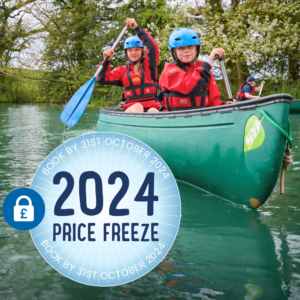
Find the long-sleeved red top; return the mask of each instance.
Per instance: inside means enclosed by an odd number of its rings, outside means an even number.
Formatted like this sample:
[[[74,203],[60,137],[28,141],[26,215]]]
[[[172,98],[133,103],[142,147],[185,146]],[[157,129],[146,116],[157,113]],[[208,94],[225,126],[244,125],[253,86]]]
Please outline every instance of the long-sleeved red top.
[[[110,62],[108,61],[103,65],[103,69],[99,74],[97,80],[98,83],[108,85],[124,86],[125,90],[124,94],[126,102],[126,108],[130,106],[129,103],[133,104],[140,101],[143,105],[145,101],[147,101],[156,99],[157,89],[157,65],[159,61],[159,52],[157,43],[146,30],[141,28],[138,26],[135,30],[139,38],[147,48],[146,52],[146,56],[141,59],[141,68],[138,76],[134,70],[134,63],[127,61],[126,65],[118,67],[111,71],[110,68]]]
[[[221,95],[215,80],[213,76],[210,72],[211,67],[209,63],[205,62],[197,62],[190,65],[184,65],[179,62],[173,62],[166,64],[160,79],[159,83],[164,95],[163,105],[169,110],[174,110],[189,109],[210,106],[218,106],[224,104],[224,102],[220,101]]]

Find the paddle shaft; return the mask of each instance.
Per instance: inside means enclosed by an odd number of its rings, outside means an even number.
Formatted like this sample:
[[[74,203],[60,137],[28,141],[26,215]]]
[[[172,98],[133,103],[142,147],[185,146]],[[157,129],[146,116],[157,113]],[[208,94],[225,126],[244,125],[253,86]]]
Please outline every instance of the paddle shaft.
[[[261,95],[263,88],[264,84],[262,84],[259,94],[259,97]]]
[[[222,74],[224,81],[227,94],[229,102],[230,101],[234,100],[233,99],[231,90],[227,74],[224,62],[221,56],[220,58],[219,55],[216,55],[214,60],[219,59],[220,66],[222,73]]]
[[[129,27],[125,26],[118,38],[115,42],[111,49],[114,50],[115,50],[115,49],[124,35],[127,30],[127,28]],[[109,56],[105,57],[102,63],[96,72],[94,76],[95,77],[97,78],[98,74],[100,73],[103,68],[103,64],[107,61],[109,57],[107,57]]]
[[[94,85],[97,77],[103,68],[103,63],[107,61],[109,57],[107,55],[103,61],[102,65],[98,69],[93,78],[88,81],[79,89],[76,92],[67,104],[64,109],[62,113],[60,118],[62,122],[71,127],[75,126],[81,117],[85,110],[89,102],[92,95],[94,89]],[[118,38],[113,45],[112,50],[115,49],[127,30],[127,26],[125,26]]]

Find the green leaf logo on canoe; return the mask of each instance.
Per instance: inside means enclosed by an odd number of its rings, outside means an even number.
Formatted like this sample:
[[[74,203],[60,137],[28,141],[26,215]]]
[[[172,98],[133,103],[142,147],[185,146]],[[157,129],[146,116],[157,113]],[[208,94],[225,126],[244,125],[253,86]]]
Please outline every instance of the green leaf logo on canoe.
[[[244,152],[245,152],[256,149],[262,145],[265,139],[265,132],[263,127],[261,123],[264,118],[263,115],[260,120],[258,119],[256,115],[252,115],[247,121],[245,128],[244,143]]]

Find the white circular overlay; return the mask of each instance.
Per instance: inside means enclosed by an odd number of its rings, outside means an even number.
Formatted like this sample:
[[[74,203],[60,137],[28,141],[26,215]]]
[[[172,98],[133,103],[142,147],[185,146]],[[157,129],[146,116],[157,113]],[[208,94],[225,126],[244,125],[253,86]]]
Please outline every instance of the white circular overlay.
[[[30,231],[33,240],[40,253],[51,266],[66,277],[84,284],[96,286],[112,286],[124,284],[139,278],[157,266],[169,251],[176,237],[179,227],[181,213],[180,196],[176,182],[169,168],[159,155],[151,148],[137,139],[117,133],[96,132],[77,137],[66,142],[53,151],[44,161],[37,171],[31,184],[31,188],[39,193],[44,200],[46,208],[45,217],[38,226]]]

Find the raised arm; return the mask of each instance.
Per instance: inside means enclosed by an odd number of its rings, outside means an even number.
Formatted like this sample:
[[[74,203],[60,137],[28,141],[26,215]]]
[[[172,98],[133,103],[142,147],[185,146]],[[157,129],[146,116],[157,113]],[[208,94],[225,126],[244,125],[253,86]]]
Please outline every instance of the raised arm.
[[[143,43],[143,45],[147,47],[145,60],[144,61],[144,66],[150,70],[151,74],[151,79],[156,82],[157,82],[157,67],[159,60],[159,52],[158,45],[157,43],[147,31],[146,29],[142,29],[142,28],[138,26],[135,28],[135,32],[136,32],[138,37]]]
[[[118,67],[112,71],[110,71],[110,67],[111,67],[110,61],[114,54],[114,51],[111,49],[107,49],[103,54],[104,58],[109,55],[109,59],[103,64],[103,68],[99,74],[97,80],[98,83],[104,85],[108,85],[123,86],[121,78],[122,78],[121,73],[122,69],[121,68],[123,67]]]

